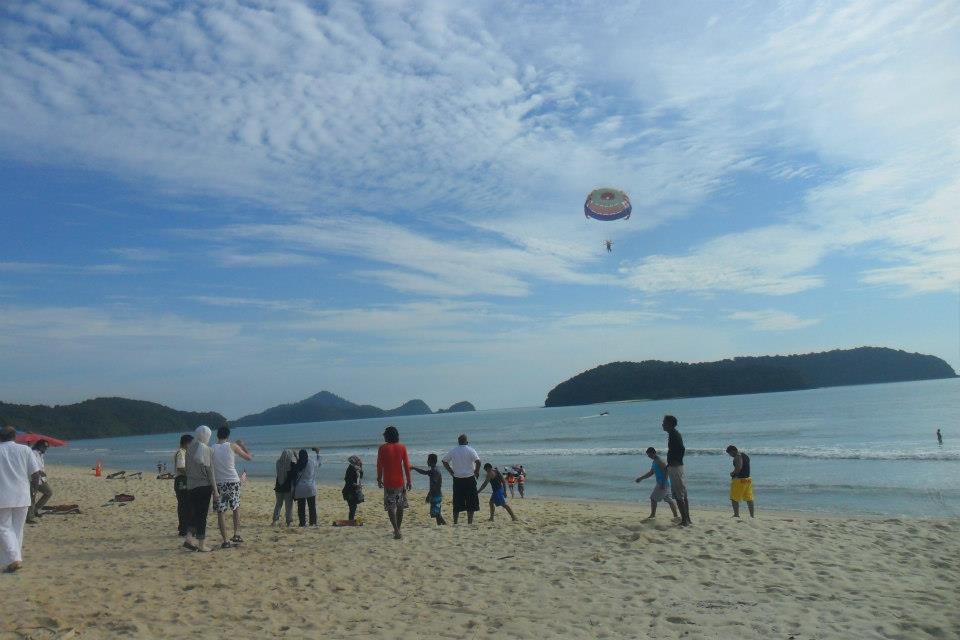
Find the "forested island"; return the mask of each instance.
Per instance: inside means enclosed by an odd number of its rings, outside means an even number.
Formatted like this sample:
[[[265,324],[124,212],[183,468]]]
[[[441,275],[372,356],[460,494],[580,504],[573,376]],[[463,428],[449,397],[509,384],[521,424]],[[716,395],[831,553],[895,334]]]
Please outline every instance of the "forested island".
[[[417,399],[411,400],[396,408],[386,410],[370,405],[358,405],[328,391],[322,391],[298,402],[275,406],[260,413],[248,415],[231,422],[234,426],[244,426],[289,424],[367,418],[377,418],[416,415],[425,415],[434,413],[424,401]],[[471,403],[465,401],[456,403],[446,410],[441,409],[437,413],[468,411],[475,411],[474,407]]]
[[[648,400],[785,391],[837,386],[950,378],[956,377],[955,371],[943,360],[934,356],[878,347],[862,347],[853,349],[784,356],[741,357],[713,362],[691,363],[656,361],[608,363],[581,373],[559,384],[548,393],[544,406],[551,407],[631,400]]]
[[[0,402],[0,422],[12,425],[20,431],[29,431],[48,435],[63,439],[72,439],[126,436],[173,432],[192,432],[198,425],[205,424],[215,430],[219,427],[227,424],[226,418],[217,412],[192,412],[180,411],[152,402],[114,397],[87,400],[76,404],[51,406],[13,404]]]

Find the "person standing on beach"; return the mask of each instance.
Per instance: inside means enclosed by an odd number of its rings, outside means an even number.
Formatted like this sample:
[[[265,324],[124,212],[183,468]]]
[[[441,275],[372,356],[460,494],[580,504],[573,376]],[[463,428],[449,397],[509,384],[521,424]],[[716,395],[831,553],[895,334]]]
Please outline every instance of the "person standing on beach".
[[[491,489],[491,497],[489,501],[490,514],[489,521],[493,523],[494,519],[496,506],[503,507],[515,522],[517,519],[511,508],[507,503],[505,488],[505,482],[503,477],[499,470],[490,463],[484,465],[486,476],[484,481],[478,489],[478,493],[484,489],[489,482]]]
[[[393,425],[389,425],[383,433],[384,443],[378,449],[376,469],[378,486],[384,489],[384,506],[393,527],[395,539],[401,539],[401,528],[405,509],[409,506],[406,492],[412,489],[411,467],[406,447],[399,442],[399,432]]]
[[[252,460],[252,455],[241,440],[233,443],[229,442],[230,430],[228,426],[218,427],[217,436],[217,443],[212,448],[212,457],[217,483],[219,498],[214,504],[214,509],[217,514],[219,530],[222,538],[221,548],[227,548],[244,541],[240,535],[240,516],[239,511],[241,486],[240,477],[235,467],[235,456],[239,455],[243,459],[247,461]],[[228,509],[232,511],[233,534],[231,539],[227,539],[225,519],[224,514]]]
[[[519,465],[516,469],[516,476],[517,490],[521,499],[525,499],[525,488],[526,474],[523,465]]]
[[[437,468],[438,459],[436,453],[429,453],[427,460],[428,468],[412,467],[413,470],[429,477],[429,489],[426,501],[430,504],[430,516],[434,518],[438,526],[445,525],[446,522],[442,515],[442,474]]]
[[[189,503],[187,497],[187,487],[186,454],[188,445],[192,442],[193,436],[189,434],[185,434],[180,437],[179,447],[174,457],[174,466],[175,470],[174,485],[174,489],[177,502],[178,532],[178,537],[185,537],[187,533],[187,527],[189,519]]]
[[[306,511],[309,510],[309,523],[311,527],[317,527],[317,511],[316,506],[317,486],[317,474],[321,465],[318,447],[312,447],[315,456],[312,460],[305,449],[301,449],[298,454],[298,460],[294,467],[293,496],[297,503],[298,521],[300,527],[305,527],[307,523],[306,518]]]
[[[365,500],[362,488],[363,472],[363,466],[362,461],[358,456],[354,455],[348,458],[348,465],[345,471],[344,484],[342,491],[342,495],[348,506],[348,520],[351,522],[355,521],[357,508]]]
[[[284,449],[276,462],[275,496],[276,496],[271,526],[278,526],[282,506],[285,511],[285,520],[288,527],[293,523],[293,489],[294,469],[297,459],[297,452],[292,449]]]
[[[15,572],[22,567],[23,530],[31,504],[31,488],[41,471],[35,456],[29,447],[15,442],[16,430],[11,426],[3,426],[0,430],[0,570],[6,573]],[[7,608],[14,605],[8,601],[6,609],[12,616],[15,612]]]
[[[41,470],[33,484],[33,491],[32,498],[35,498],[33,505],[31,516],[28,516],[28,521],[34,520],[42,516],[41,510],[47,503],[53,494],[52,490],[49,485],[45,471],[45,464],[44,457],[49,447],[47,440],[40,439],[32,447],[33,453]]]
[[[941,446],[943,445],[943,439],[940,428],[939,427],[936,431],[936,436],[938,441],[938,445]]]
[[[468,524],[472,524],[474,515],[479,509],[479,499],[477,489],[477,479],[479,478],[481,461],[478,454],[468,443],[468,437],[462,433],[458,438],[458,446],[450,450],[442,459],[443,464],[446,469],[453,477],[453,522],[456,526],[461,511],[467,511]]]
[[[657,506],[659,501],[663,500],[668,504],[673,514],[674,519],[679,519],[678,511],[676,503],[670,494],[670,482],[667,476],[667,466],[660,457],[654,447],[650,447],[646,450],[646,454],[652,461],[651,469],[645,474],[637,478],[635,482],[639,483],[643,480],[652,476],[656,476],[656,484],[650,495],[651,511],[647,519],[652,519],[656,517]]]
[[[211,499],[219,500],[211,449],[208,445],[212,432],[205,424],[196,428],[193,441],[188,444],[186,455],[186,470],[189,512],[189,519],[184,547],[192,551],[208,552],[213,550],[205,545],[207,520]]]
[[[726,448],[726,452],[733,458],[733,470],[730,474],[731,478],[730,491],[730,498],[735,518],[740,518],[739,505],[740,500],[746,501],[751,519],[755,516],[754,507],[754,498],[752,486],[752,479],[750,469],[750,460],[748,455],[739,451],[737,447],[731,444]]]
[[[680,526],[689,526],[693,523],[690,518],[683,462],[685,449],[682,437],[677,428],[678,423],[677,418],[671,415],[665,415],[662,422],[662,428],[668,435],[667,471],[672,493],[681,517]]]

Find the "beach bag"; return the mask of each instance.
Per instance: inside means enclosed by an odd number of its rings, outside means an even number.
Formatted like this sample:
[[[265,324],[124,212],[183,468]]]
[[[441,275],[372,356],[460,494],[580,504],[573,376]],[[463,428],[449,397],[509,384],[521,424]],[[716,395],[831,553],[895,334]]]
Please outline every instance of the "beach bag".
[[[357,485],[350,487],[344,487],[342,490],[342,496],[347,503],[359,504],[364,502],[365,498],[361,486]]]

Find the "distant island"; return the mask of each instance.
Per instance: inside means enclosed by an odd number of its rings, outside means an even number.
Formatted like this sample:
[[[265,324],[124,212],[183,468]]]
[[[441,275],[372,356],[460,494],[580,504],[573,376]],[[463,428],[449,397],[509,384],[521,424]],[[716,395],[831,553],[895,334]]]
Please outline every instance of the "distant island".
[[[214,412],[191,412],[179,411],[154,402],[113,397],[87,400],[76,404],[51,406],[41,405],[25,405],[0,402],[0,422],[12,425],[20,431],[31,431],[65,439],[73,439],[128,436],[172,432],[192,432],[198,425],[205,424],[214,430],[227,424],[226,417]]]
[[[742,357],[713,362],[695,363],[669,362],[653,360],[638,362],[613,362],[585,371],[559,384],[548,393],[544,406],[553,407],[631,400],[649,400],[774,392],[838,386],[951,378],[956,377],[956,372],[943,360],[934,356],[878,347],[862,347],[799,355]]]
[[[396,408],[386,410],[370,405],[358,405],[328,391],[322,391],[298,402],[276,406],[259,413],[245,416],[231,422],[235,426],[256,426],[370,418],[381,418],[388,417],[432,414],[433,412],[424,401],[417,399],[411,400]],[[471,403],[464,401],[455,404],[445,410],[441,409],[436,413],[474,411],[475,407]]]

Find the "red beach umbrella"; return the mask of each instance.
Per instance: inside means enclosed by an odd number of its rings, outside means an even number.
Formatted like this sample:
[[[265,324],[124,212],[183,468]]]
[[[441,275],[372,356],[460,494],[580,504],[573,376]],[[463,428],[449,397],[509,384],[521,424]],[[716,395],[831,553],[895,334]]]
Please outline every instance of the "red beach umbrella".
[[[67,445],[69,442],[43,434],[29,433],[18,434],[15,440],[16,442],[21,444],[32,445],[40,440],[44,440],[48,442],[51,447],[58,447]]]

